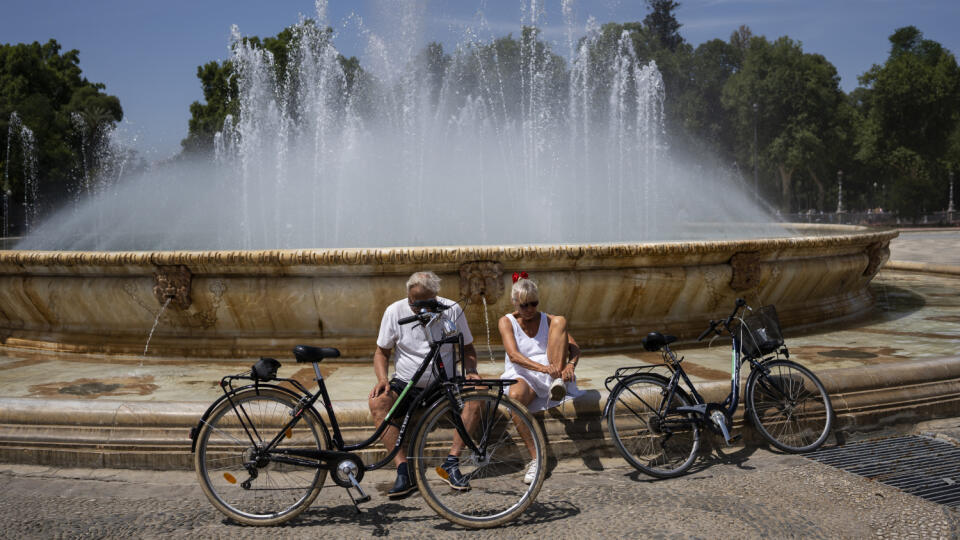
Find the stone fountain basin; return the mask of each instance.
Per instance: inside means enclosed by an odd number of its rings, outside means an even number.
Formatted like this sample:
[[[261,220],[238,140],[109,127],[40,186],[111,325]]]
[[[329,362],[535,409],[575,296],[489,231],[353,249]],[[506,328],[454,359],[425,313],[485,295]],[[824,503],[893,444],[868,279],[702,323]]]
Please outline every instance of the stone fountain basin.
[[[867,285],[889,256],[889,241],[899,233],[854,226],[789,224],[800,236],[741,240],[579,245],[483,246],[244,251],[73,252],[0,251],[0,343],[8,347],[140,356],[162,305],[169,299],[150,342],[148,356],[223,357],[289,356],[291,347],[300,343],[338,347],[347,358],[370,359],[384,307],[404,295],[405,281],[414,270],[433,270],[443,279],[442,296],[467,299],[466,314],[479,347],[486,345],[485,317],[489,320],[491,343],[498,348],[497,318],[512,309],[509,299],[512,272],[526,270],[541,288],[541,310],[567,316],[574,338],[586,349],[635,348],[647,331],[658,330],[693,340],[710,320],[727,316],[738,296],[754,305],[775,304],[783,327],[821,324],[866,313],[874,303]]]

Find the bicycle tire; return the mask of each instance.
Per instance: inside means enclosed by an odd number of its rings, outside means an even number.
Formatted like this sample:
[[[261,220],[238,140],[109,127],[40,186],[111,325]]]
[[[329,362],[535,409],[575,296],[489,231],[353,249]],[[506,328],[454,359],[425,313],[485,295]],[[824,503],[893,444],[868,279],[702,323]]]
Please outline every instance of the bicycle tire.
[[[700,430],[693,413],[660,415],[660,411],[668,392],[668,380],[648,374],[641,374],[627,379],[619,383],[610,394],[611,405],[608,412],[608,428],[616,447],[629,464],[643,473],[659,478],[670,478],[678,476],[687,471],[695,462],[700,444]],[[691,400],[679,387],[674,394],[671,408],[691,405]],[[683,420],[683,425],[674,427],[660,427],[671,420]]]
[[[751,420],[762,436],[778,449],[791,453],[801,453],[818,449],[826,440],[832,426],[834,414],[829,396],[820,380],[808,369],[792,361],[780,359],[775,359],[762,364],[767,371],[756,369],[749,376],[746,389],[747,406]]]
[[[294,518],[311,505],[319,493],[326,478],[326,470],[278,463],[268,460],[254,465],[255,477],[243,465],[248,462],[256,440],[258,445],[270,441],[290,419],[298,403],[298,398],[282,390],[262,388],[241,390],[231,396],[232,403],[226,399],[211,412],[198,434],[195,456],[195,468],[203,491],[215,508],[236,522],[257,526],[277,525]],[[277,448],[330,449],[329,435],[322,421],[313,409],[305,410],[300,421],[287,432]],[[249,421],[251,437],[244,429],[239,420],[242,413]]]
[[[478,446],[485,428],[489,432],[486,456],[482,459],[466,446],[460,456],[460,472],[469,480],[470,489],[465,491],[455,490],[442,475],[441,465],[448,455],[456,431],[451,418],[457,413],[449,401],[439,400],[424,416],[418,427],[410,456],[419,490],[426,501],[441,517],[468,528],[490,528],[512,521],[525,511],[535,499],[541,488],[546,474],[546,441],[541,427],[526,408],[505,394],[498,399],[495,394],[481,391],[467,391],[462,394],[464,411],[475,411],[475,421],[466,423],[471,436]],[[524,484],[524,476],[532,459],[518,425],[526,429],[539,464],[534,480],[529,484]]]

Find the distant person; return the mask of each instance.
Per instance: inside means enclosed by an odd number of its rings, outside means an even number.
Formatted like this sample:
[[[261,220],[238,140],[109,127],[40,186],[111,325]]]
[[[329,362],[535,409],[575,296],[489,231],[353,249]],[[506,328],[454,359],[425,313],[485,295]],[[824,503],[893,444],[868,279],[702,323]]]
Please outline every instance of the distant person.
[[[498,326],[506,353],[504,379],[517,379],[517,383],[509,387],[509,396],[527,406],[531,413],[557,406],[567,400],[583,394],[576,386],[574,371],[579,360],[580,350],[572,336],[567,332],[567,320],[561,315],[552,315],[538,311],[539,299],[538,287],[525,272],[514,274],[514,282],[510,297],[516,311],[499,318]],[[530,484],[535,478],[539,464],[535,458],[535,451],[529,443],[528,448],[533,458],[524,477],[525,483]]]
[[[390,304],[383,314],[374,356],[374,366],[377,382],[369,395],[368,404],[376,425],[382,422],[429,352],[429,346],[422,329],[413,325],[401,326],[398,320],[415,314],[414,302],[422,300],[435,300],[450,307],[441,315],[455,323],[459,332],[463,334],[466,379],[478,379],[476,350],[472,344],[473,338],[462,310],[455,302],[438,296],[441,280],[435,273],[427,271],[413,273],[406,283],[407,297]],[[455,490],[470,490],[469,480],[459,471],[459,456],[465,446],[459,436],[455,436],[448,456],[441,466],[447,473],[446,482]],[[407,457],[402,447],[394,458],[397,469],[396,482],[387,497],[394,499],[404,497],[416,489],[412,473],[408,470]],[[414,387],[409,390],[391,418],[400,421],[422,391],[433,379],[433,373],[428,369]],[[381,437],[388,451],[394,447],[399,433],[398,427],[390,425]],[[391,354],[395,354],[395,372],[393,378],[387,379],[388,362]],[[464,423],[469,427],[473,421],[471,408],[467,407],[463,413]],[[442,353],[445,365],[451,368],[450,351],[448,347]]]

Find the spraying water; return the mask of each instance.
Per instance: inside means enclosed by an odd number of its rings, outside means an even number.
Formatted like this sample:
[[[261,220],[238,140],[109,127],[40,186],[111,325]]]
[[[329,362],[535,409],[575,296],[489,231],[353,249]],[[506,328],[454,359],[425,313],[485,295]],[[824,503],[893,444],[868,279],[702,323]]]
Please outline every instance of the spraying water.
[[[167,298],[158,313],[149,333],[145,346],[141,360],[141,367],[142,365],[142,359],[146,357],[151,339],[159,323],[161,317],[164,311],[167,307],[173,298],[172,296]]]
[[[6,160],[2,190],[3,194],[3,220],[2,237],[7,237],[11,232],[9,218],[10,204],[13,194],[10,188],[9,170],[13,165],[12,144],[15,139],[19,140],[20,146],[24,186],[24,197],[23,201],[24,213],[23,227],[20,232],[29,232],[37,222],[39,193],[37,165],[37,145],[33,131],[23,124],[17,112],[12,112],[9,119],[7,139]]]
[[[654,62],[639,59],[627,32],[610,48],[599,47],[599,26],[590,18],[583,39],[575,40],[570,0],[561,5],[567,25],[568,61],[555,54],[537,29],[545,14],[542,1],[524,2],[520,38],[480,40],[472,29],[448,56],[421,46],[422,7],[409,1],[389,4],[402,22],[381,35],[359,22],[359,32],[368,42],[362,70],[346,69],[328,26],[325,2],[318,2],[315,17],[295,24],[285,71],[279,74],[273,54],[251,45],[234,26],[230,46],[240,88],[237,117],[228,117],[215,139],[215,159],[202,163],[180,163],[160,168],[111,188],[110,195],[95,192],[77,212],[62,212],[17,246],[22,249],[253,249],[369,247],[425,245],[636,242],[704,238],[704,230],[690,231],[677,216],[708,222],[772,221],[720,173],[709,177],[672,162],[665,138],[663,82]]]

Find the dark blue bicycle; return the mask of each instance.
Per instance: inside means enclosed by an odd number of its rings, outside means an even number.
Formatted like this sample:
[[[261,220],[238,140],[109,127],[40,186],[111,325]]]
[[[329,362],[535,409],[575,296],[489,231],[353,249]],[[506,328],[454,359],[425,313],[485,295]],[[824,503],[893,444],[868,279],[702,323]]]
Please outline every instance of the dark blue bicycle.
[[[743,299],[738,299],[732,313],[725,320],[713,321],[699,337],[699,341],[712,334],[730,334],[732,344],[730,393],[722,403],[706,403],[682,368],[682,360],[669,347],[676,337],[653,332],[643,339],[645,350],[662,352],[663,364],[620,368],[605,382],[610,393],[604,412],[615,445],[629,463],[638,470],[656,477],[667,478],[682,474],[694,464],[700,444],[701,427],[723,436],[728,445],[740,438],[729,433],[740,398],[740,367],[748,362],[751,370],[745,386],[746,415],[763,437],[780,450],[793,453],[813,451],[824,443],[832,426],[834,414],[829,397],[820,380],[808,369],[788,359],[789,351],[784,345],[776,311],[771,305],[752,311]],[[751,313],[737,316],[745,308]],[[689,387],[689,394],[680,384]]]

